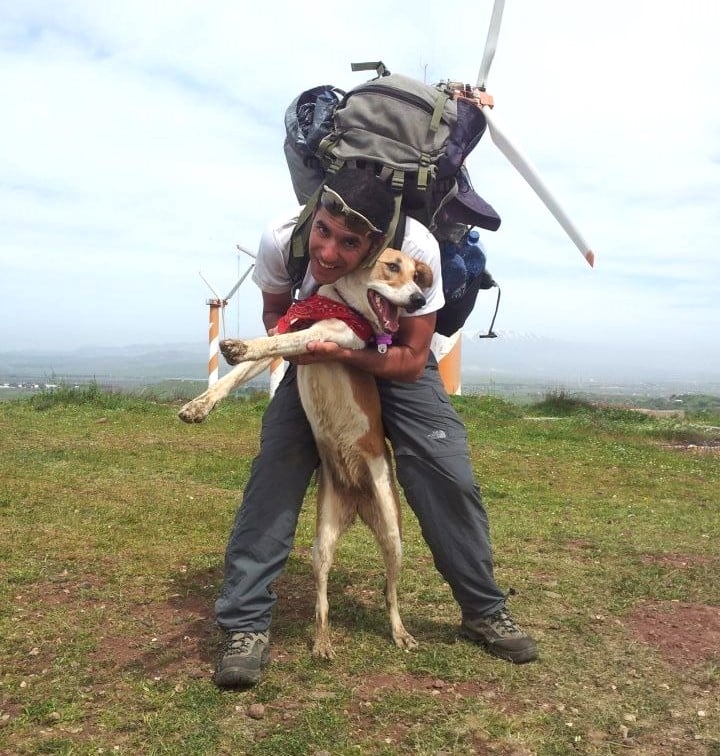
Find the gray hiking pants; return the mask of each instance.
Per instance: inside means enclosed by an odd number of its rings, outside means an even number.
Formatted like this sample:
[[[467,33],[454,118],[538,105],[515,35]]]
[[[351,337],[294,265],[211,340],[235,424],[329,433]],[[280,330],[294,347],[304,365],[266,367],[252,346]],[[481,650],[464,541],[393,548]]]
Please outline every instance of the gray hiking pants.
[[[413,383],[378,380],[385,431],[394,453],[398,481],[419,523],[437,569],[448,583],[464,617],[474,618],[492,613],[503,605],[506,597],[495,583],[487,517],[478,487],[473,478],[465,430],[442,385],[432,354],[421,379]],[[226,550],[223,585],[215,606],[218,625],[228,631],[267,631],[276,597],[271,585],[281,574],[289,556],[304,495],[320,459],[298,395],[295,368],[291,365],[263,416],[260,450],[255,460]]]

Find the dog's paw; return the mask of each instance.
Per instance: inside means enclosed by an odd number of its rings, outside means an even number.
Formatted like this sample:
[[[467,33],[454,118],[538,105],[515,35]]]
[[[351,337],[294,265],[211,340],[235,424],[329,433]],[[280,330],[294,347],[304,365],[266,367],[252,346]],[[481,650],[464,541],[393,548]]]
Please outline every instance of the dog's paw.
[[[219,342],[220,350],[228,364],[235,365],[242,361],[248,349],[246,342],[238,339],[226,339]]]
[[[215,405],[209,398],[200,396],[184,405],[178,413],[178,417],[183,421],[187,423],[199,423],[205,420],[208,415]]]
[[[314,657],[330,661],[335,657],[335,653],[329,640],[330,639],[321,639],[317,638],[313,647],[312,654]]]
[[[393,639],[397,647],[406,650],[416,649],[419,645],[415,638],[411,635],[403,628],[393,632]]]

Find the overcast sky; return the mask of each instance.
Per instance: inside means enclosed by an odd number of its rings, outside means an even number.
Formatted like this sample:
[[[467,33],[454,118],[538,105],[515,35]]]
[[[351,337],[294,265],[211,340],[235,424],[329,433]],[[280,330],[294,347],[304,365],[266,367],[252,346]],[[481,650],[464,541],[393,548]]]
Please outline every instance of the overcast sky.
[[[199,271],[223,297],[251,261],[236,251],[236,242],[253,250],[267,221],[295,204],[282,150],[284,110],[299,91],[326,82],[348,89],[368,77],[349,70],[352,61],[382,59],[391,70],[420,78],[476,81],[493,2],[337,2],[330,7],[296,2],[191,1],[0,1],[0,350],[207,341],[207,298],[212,296]],[[592,270],[550,214],[486,136],[468,161],[475,187],[503,216],[499,232],[484,232],[489,268],[503,290],[496,330],[583,342],[668,349],[668,359],[719,359],[720,295],[720,5],[714,0],[680,2],[627,0],[507,0],[497,53],[488,80],[498,122],[533,163],[597,253]],[[254,335],[261,331],[259,292],[249,279],[234,298],[225,316],[226,335]],[[486,329],[495,297],[483,293],[467,330]]]

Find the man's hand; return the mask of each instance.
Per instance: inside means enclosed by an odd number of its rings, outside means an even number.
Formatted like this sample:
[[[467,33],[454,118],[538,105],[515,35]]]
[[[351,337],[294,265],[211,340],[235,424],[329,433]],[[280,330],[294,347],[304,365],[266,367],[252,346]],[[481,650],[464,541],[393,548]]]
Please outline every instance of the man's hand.
[[[423,316],[400,318],[400,329],[386,353],[381,353],[373,348],[354,350],[343,348],[332,342],[324,341],[313,341],[308,344],[308,353],[297,357],[292,360],[296,364],[301,365],[332,361],[338,361],[342,363],[385,379],[410,382],[418,380],[424,369],[426,363],[435,322],[435,313]]]
[[[341,361],[354,351],[341,347],[334,342],[326,341],[312,341],[307,344],[308,354],[300,355],[289,360],[295,364],[302,365],[331,361]]]

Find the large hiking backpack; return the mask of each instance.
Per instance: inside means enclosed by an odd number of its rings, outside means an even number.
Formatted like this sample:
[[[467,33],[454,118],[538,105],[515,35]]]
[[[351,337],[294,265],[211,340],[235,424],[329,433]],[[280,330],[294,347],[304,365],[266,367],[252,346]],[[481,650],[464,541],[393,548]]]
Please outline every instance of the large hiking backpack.
[[[301,93],[288,108],[285,117],[287,135],[284,147],[294,189],[299,202],[305,206],[293,236],[289,268],[294,283],[300,284],[307,266],[307,236],[317,194],[327,175],[346,165],[370,170],[389,183],[396,195],[396,207],[388,239],[391,245],[402,239],[403,214],[413,217],[429,228],[439,241],[442,255],[444,283],[446,269],[453,275],[463,266],[466,280],[445,285],[446,305],[438,314],[436,332],[449,336],[461,327],[472,310],[479,289],[495,285],[487,271],[474,266],[475,275],[471,279],[461,251],[468,251],[467,234],[474,226],[495,231],[500,226],[500,218],[491,206],[475,193],[464,165],[465,158],[478,143],[486,128],[486,121],[481,109],[466,98],[454,98],[451,87],[428,85],[408,77],[388,72],[382,63],[353,64],[353,70],[377,69],[378,77],[358,86],[346,93],[330,85],[319,86]]]

